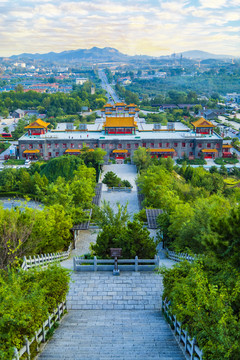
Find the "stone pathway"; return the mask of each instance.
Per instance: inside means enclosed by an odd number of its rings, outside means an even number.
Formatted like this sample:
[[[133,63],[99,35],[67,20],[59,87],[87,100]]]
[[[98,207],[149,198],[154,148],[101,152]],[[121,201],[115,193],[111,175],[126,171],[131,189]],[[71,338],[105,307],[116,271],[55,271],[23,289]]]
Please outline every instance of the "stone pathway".
[[[162,283],[162,277],[156,273],[150,272],[124,272],[122,271],[120,276],[113,276],[111,272],[89,272],[73,273],[72,276],[73,283],[71,285],[69,293],[67,297],[67,307],[71,310],[113,310],[145,310],[156,310],[161,308],[161,297],[163,288]]]
[[[58,329],[38,359],[43,360],[151,360],[183,360],[185,359],[174,338],[168,325],[160,312],[154,311],[132,311],[128,310],[122,311],[107,311],[89,310],[87,311],[72,311],[68,313]]]
[[[76,242],[76,249],[72,250],[71,256],[78,256],[90,253],[89,246],[90,248],[90,243],[95,243],[96,241],[97,235],[99,231],[99,229],[93,229],[95,230],[88,229],[90,230],[82,230],[78,231]]]
[[[71,288],[67,300],[69,311],[51,339],[37,359],[44,360],[116,360],[146,360],[150,359],[157,360],[181,360],[185,359],[173,335],[160,310],[162,290],[161,276],[154,273],[121,273],[120,277],[113,277],[112,272],[105,272],[93,273],[87,272],[85,273],[73,273]]]
[[[121,205],[125,205],[128,201],[128,211],[132,218],[134,213],[136,213],[139,211],[137,195],[137,189],[135,181],[137,174],[137,170],[135,165],[122,164],[103,165],[103,172],[101,176],[101,180],[103,179],[106,172],[111,171],[115,173],[123,180],[128,180],[133,187],[131,193],[125,192],[107,192],[107,185],[103,184],[101,200],[109,201],[111,206],[116,210],[116,204],[118,201]]]
[[[172,333],[161,312],[161,302],[163,287],[161,275],[153,272],[121,272],[119,277],[113,276],[111,272],[72,272],[72,280],[67,298],[67,306],[69,311],[52,337],[38,357],[39,360],[132,360],[181,360],[185,359]],[[102,199],[109,201],[111,206],[115,209],[117,200],[124,206],[128,201],[128,210],[132,218],[134,213],[139,211],[135,181],[136,173],[136,166],[123,164],[104,166],[103,178],[105,172],[112,171],[123,179],[128,179],[133,186],[132,193],[122,193],[118,192],[108,193],[105,185],[103,186]],[[74,250],[71,256],[80,255],[88,252],[89,243],[96,240],[96,235],[90,231],[81,231]],[[60,263],[64,268],[73,269],[73,262],[72,258]],[[162,259],[160,264],[170,267],[175,263],[167,259]],[[153,230],[152,235],[156,235]]]

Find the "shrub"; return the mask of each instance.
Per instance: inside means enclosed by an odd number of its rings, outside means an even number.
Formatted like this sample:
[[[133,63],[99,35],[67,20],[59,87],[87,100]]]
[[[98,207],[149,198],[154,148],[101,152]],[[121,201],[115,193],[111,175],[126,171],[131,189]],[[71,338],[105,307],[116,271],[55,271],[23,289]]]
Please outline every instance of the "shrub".
[[[203,351],[204,355],[204,359],[211,360],[219,359],[234,360],[238,360],[240,352],[239,337],[240,326],[239,319],[239,288],[238,283],[240,280],[239,273],[234,272],[230,281],[227,266],[220,275],[216,273],[220,271],[218,267],[210,258],[208,265],[209,269],[206,268],[206,263],[196,262],[190,264],[185,261],[170,269],[163,268],[159,270],[163,274],[164,292],[163,297],[171,301],[171,308],[173,313],[182,324],[183,329],[187,330],[191,337],[195,337],[199,346]],[[232,285],[227,287],[227,283]]]
[[[231,164],[235,164],[239,162],[238,159],[233,157],[234,158],[218,158],[214,160],[215,163],[219,165]]]
[[[132,187],[131,183],[127,180],[122,180],[122,186],[125,187]]]
[[[204,165],[208,163],[203,159],[194,159],[190,160],[186,158],[182,158],[184,159],[177,159],[177,164],[181,164],[185,163],[191,165]]]
[[[114,172],[110,171],[106,173],[102,182],[108,186],[109,187],[116,187],[121,183],[121,179],[118,177],[117,176]]]
[[[137,256],[140,258],[148,258],[152,259],[156,253],[156,245],[154,241],[150,236],[150,234],[147,228],[143,228],[143,223],[135,220],[132,222],[128,222],[126,227],[119,228],[119,226],[105,225],[100,233],[98,234],[96,244],[92,246],[92,250],[96,256],[103,258],[110,258],[110,248],[122,248],[122,257],[127,259],[131,259]]]
[[[68,270],[61,268],[56,265],[54,265],[45,270],[29,270],[28,272],[0,271],[0,344],[1,342],[0,357],[1,360],[11,359],[13,355],[13,347],[19,349],[23,346],[25,337],[29,338],[33,337],[35,332],[41,327],[42,322],[46,320],[50,312],[55,308],[57,304],[64,300],[68,291],[69,277]]]

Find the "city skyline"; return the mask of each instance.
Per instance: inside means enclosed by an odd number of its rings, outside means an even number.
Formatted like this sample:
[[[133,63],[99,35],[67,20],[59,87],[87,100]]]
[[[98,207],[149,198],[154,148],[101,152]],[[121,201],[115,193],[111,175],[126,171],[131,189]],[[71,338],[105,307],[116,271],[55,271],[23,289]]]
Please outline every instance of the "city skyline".
[[[225,54],[233,56],[240,56],[240,0],[181,0],[177,1],[153,0],[120,1],[110,0],[103,3],[99,0],[95,0],[94,3],[88,1],[42,0],[0,0],[0,10],[1,14],[0,23],[0,55],[5,57],[26,52],[31,53],[46,53],[51,51],[60,52],[66,50],[73,50],[81,48],[104,47],[113,47],[126,54],[133,55],[148,55],[155,56],[168,55],[174,52],[181,52],[191,50],[200,50],[218,54]]]

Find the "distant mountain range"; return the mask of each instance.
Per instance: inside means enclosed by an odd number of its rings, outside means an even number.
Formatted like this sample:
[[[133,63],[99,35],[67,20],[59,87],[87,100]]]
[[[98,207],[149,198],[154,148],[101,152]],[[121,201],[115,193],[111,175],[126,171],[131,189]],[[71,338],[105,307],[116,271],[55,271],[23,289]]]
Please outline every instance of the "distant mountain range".
[[[178,56],[178,57],[182,55],[183,57],[196,60],[214,59],[223,59],[232,58],[232,56],[228,55],[218,55],[203,51],[197,50],[193,50],[189,51],[185,51],[181,53],[177,53],[176,56]]]
[[[143,59],[149,59],[174,58],[174,57],[178,58],[182,55],[181,57],[195,60],[216,59],[221,59],[232,58],[228,55],[217,55],[213,54],[203,51],[198,50],[188,51],[167,56],[155,57],[143,55],[143,56],[138,55],[134,56],[127,55],[120,52],[116,49],[109,47],[102,48],[94,47],[90,49],[81,49],[59,52],[61,53],[52,52],[41,54],[37,53],[33,54],[29,53],[24,53],[19,55],[15,55],[11,56],[11,59],[23,59],[42,60],[68,62],[84,61],[99,62],[106,62],[127,61]]]
[[[109,61],[120,61],[129,60],[131,57],[120,52],[116,49],[109,47],[102,48],[94,47],[90,49],[81,49],[59,52],[61,53],[51,52],[43,54],[35,53],[37,54],[25,53],[11,56],[12,59],[30,59],[56,61],[94,61],[98,62]]]

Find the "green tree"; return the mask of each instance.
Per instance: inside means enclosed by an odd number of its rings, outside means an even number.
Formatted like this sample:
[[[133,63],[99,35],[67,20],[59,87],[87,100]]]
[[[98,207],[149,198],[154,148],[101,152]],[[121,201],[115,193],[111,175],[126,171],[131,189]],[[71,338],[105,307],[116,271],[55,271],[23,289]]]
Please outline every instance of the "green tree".
[[[10,127],[6,126],[3,128],[3,132],[9,133],[9,128]]]
[[[94,220],[97,225],[101,228],[108,225],[113,226],[114,226],[119,229],[125,226],[127,222],[130,218],[130,216],[127,210],[127,204],[125,205],[120,205],[120,203],[117,203],[117,210],[115,213],[109,202],[107,202],[104,200],[101,207],[96,207],[94,211],[95,215]]]
[[[136,221],[128,222],[126,227],[120,227],[109,225],[104,225],[101,232],[98,234],[96,244],[91,247],[94,254],[102,258],[110,258],[110,248],[122,248],[122,257],[127,259],[131,259],[137,256],[140,258],[153,258],[156,253],[156,245],[153,240],[149,235],[149,231],[145,228],[143,228],[143,223]]]
[[[143,147],[139,147],[138,149],[134,151],[133,160],[135,164],[140,171],[143,169],[145,169],[149,166],[151,161],[151,157],[149,151],[147,151],[147,149]]]
[[[108,171],[105,175],[103,180],[101,181],[109,187],[116,187],[120,185],[121,185],[121,180],[114,172],[110,171]]]
[[[23,93],[24,89],[22,84],[18,84],[15,88],[15,92],[18,93]]]

